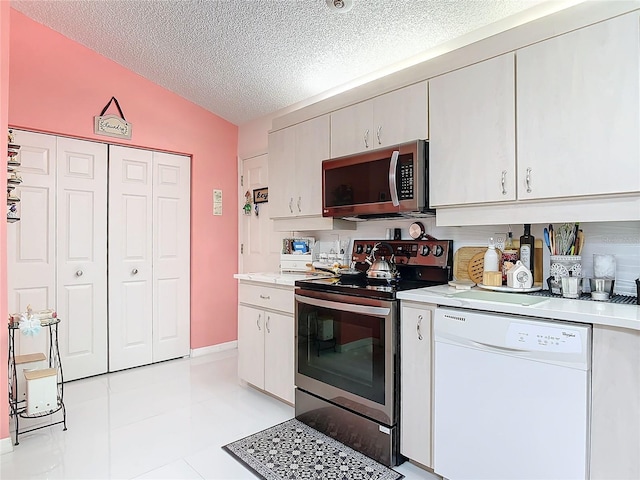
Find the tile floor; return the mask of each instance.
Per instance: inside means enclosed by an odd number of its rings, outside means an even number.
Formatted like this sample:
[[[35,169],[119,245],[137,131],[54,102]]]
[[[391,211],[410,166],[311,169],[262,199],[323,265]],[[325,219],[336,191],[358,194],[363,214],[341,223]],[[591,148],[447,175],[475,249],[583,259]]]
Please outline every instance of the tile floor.
[[[65,385],[65,400],[68,430],[64,432],[60,424],[20,436],[20,444],[11,452],[0,456],[0,476],[3,480],[24,479],[248,479],[256,478],[222,449],[223,445],[293,417],[293,408],[240,382],[237,376],[237,351],[233,350],[190,359],[181,359],[72,382]],[[435,480],[440,478],[406,462],[395,469],[409,480],[424,479]]]

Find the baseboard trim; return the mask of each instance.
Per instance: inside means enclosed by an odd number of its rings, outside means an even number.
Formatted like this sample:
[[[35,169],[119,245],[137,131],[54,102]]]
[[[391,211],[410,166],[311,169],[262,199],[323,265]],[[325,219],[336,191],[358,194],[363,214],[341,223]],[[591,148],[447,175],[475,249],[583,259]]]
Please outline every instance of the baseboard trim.
[[[232,341],[210,346],[193,349],[192,348],[190,357],[198,357],[209,354],[224,351],[230,350],[237,349],[237,340]]]
[[[9,453],[13,451],[13,443],[11,437],[5,437],[7,438],[0,439],[0,455],[7,453]]]

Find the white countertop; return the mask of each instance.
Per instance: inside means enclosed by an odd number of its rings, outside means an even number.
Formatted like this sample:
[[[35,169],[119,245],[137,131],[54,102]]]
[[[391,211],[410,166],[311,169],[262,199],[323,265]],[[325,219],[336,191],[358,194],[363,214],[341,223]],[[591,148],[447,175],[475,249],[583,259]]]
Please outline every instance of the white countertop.
[[[315,274],[304,272],[257,272],[255,273],[250,273],[234,274],[234,278],[241,280],[251,281],[263,283],[290,286],[294,286],[295,281],[324,277],[329,275],[315,273]]]
[[[476,287],[470,290],[461,290],[445,285],[399,292],[396,296],[400,299],[439,305],[527,316],[612,326],[636,330],[640,330],[640,306],[592,301],[539,297],[520,294],[487,291]],[[474,298],[465,298],[465,292],[473,292],[466,296]]]

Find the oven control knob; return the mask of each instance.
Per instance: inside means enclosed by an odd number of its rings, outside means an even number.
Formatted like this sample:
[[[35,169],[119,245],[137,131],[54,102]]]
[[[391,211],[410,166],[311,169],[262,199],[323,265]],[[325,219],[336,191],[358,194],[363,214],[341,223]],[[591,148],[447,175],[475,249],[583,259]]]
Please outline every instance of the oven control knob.
[[[358,254],[362,254],[363,252],[363,245],[359,244],[356,247],[356,253]]]
[[[430,251],[430,247],[427,245],[423,245],[420,253],[421,253],[422,256],[425,256],[429,255]]]
[[[367,245],[366,248],[366,253],[367,255],[371,254],[371,252],[373,248],[373,246],[371,245]]]
[[[444,251],[443,247],[441,245],[437,245],[434,250],[434,256],[439,257],[443,255]]]

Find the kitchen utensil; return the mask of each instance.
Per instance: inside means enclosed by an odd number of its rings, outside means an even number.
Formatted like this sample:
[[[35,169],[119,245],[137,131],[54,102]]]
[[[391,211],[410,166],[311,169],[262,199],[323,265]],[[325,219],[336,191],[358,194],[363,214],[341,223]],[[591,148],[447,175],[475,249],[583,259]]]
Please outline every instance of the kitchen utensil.
[[[486,252],[486,247],[476,246],[471,246],[467,247],[465,246],[457,249],[454,254],[453,261],[453,275],[456,280],[470,280],[468,269],[469,262],[474,255]]]
[[[476,254],[472,257],[468,264],[468,275],[470,280],[476,283],[482,283],[483,279],[484,265],[484,251]]]
[[[381,279],[392,280],[397,278],[398,272],[394,260],[394,256],[392,252],[391,257],[388,261],[383,255],[375,259],[375,254],[381,245],[384,245],[390,250],[388,251],[393,252],[393,248],[389,245],[381,242],[376,244],[372,250],[371,257],[372,261],[370,266],[366,273],[367,277],[373,279]]]
[[[551,247],[550,239],[550,235],[549,231],[545,226],[544,231],[544,240],[547,247],[551,253],[553,253]]]
[[[590,290],[592,293],[597,292],[602,292],[607,293],[607,296],[612,296],[614,287],[615,281],[614,279],[604,278],[590,278],[589,281],[590,286]]]
[[[581,289],[582,278],[574,276],[561,276],[562,296],[566,298],[570,298],[574,299],[580,297]]]
[[[420,222],[413,222],[409,227],[409,234],[412,239],[421,239],[425,233],[425,229],[424,225]]]

